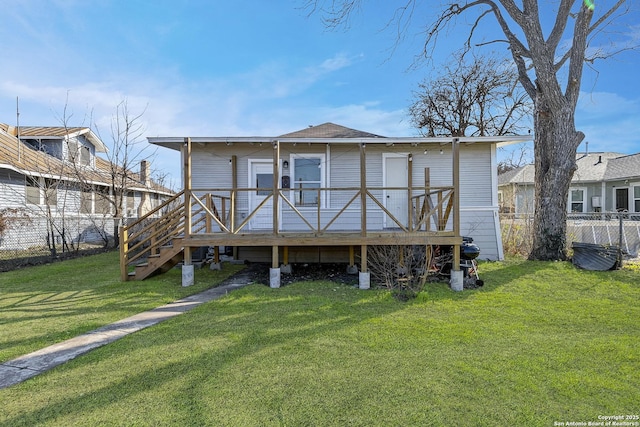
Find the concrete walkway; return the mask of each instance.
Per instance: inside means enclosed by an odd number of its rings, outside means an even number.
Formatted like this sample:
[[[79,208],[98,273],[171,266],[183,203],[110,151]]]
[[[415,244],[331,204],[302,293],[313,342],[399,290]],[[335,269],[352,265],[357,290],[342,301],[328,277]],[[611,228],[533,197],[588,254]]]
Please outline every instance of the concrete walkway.
[[[240,272],[225,281],[219,286],[154,309],[124,319],[82,335],[0,364],[0,389],[19,383],[55,367],[92,350],[117,340],[125,336],[186,312],[202,304],[226,295],[229,291],[243,287],[250,283],[250,277]]]

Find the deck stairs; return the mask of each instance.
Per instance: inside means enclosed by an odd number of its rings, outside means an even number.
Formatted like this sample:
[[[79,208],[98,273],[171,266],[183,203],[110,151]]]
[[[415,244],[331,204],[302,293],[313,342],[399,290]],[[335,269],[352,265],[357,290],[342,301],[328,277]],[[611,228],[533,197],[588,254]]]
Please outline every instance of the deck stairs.
[[[184,248],[183,244],[185,228],[184,205],[180,200],[184,192],[181,192],[136,221],[121,228],[120,232],[121,268],[121,277],[122,281],[133,280],[142,280],[153,275],[166,272],[182,261]]]
[[[130,280],[143,280],[154,275],[164,273],[168,271],[179,263],[183,261],[183,248],[180,244],[180,239],[173,239],[171,245],[163,246],[159,248],[159,253],[155,254],[149,255],[145,262],[135,265],[134,271],[130,272],[129,275]]]

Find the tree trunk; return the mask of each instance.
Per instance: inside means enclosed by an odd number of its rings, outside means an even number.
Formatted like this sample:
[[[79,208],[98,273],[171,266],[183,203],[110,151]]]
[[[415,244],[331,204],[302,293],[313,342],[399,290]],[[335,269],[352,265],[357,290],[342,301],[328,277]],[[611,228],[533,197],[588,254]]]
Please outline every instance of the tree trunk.
[[[538,93],[536,105],[535,124],[536,133],[534,146],[535,154],[535,210],[533,230],[533,247],[529,256],[529,260],[566,260],[566,229],[568,194],[573,174],[576,169],[576,154],[578,146],[584,137],[584,133],[575,131],[574,110],[569,103],[555,103],[553,108],[549,108],[549,104],[544,102],[542,94]]]

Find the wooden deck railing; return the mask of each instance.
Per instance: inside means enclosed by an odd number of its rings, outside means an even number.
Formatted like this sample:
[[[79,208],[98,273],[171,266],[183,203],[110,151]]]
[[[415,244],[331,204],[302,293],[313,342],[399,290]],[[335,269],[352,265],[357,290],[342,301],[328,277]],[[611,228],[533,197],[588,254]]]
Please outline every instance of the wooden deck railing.
[[[278,189],[276,199],[272,188],[204,189],[192,189],[188,196],[182,191],[132,224],[122,227],[120,233],[121,265],[122,277],[126,278],[129,266],[150,255],[157,254],[160,247],[168,245],[176,238],[181,238],[185,241],[194,236],[211,235],[239,235],[244,231],[248,231],[248,225],[265,206],[277,200],[279,212],[285,213],[299,219],[306,229],[294,231],[312,236],[331,233],[331,227],[339,224],[339,219],[349,212],[360,212],[364,201],[364,211],[372,212],[370,205],[375,206],[373,211],[388,216],[391,227],[406,233],[433,232],[437,233],[447,231],[454,200],[454,187],[367,187],[364,191],[359,187],[304,189],[307,194],[315,191],[317,203],[314,210],[306,206],[302,210],[291,197],[295,189]],[[387,192],[406,192],[408,218],[398,218],[388,210],[381,198]],[[257,233],[268,234],[277,234],[284,231],[293,231],[288,227],[280,227],[277,221],[273,221],[275,227],[257,231],[251,230],[251,234],[246,240],[246,246],[252,246],[251,237]],[[359,227],[339,228],[342,233],[349,232],[365,236],[368,230],[361,218],[366,222],[366,215],[358,215]],[[268,195],[249,212],[248,197],[252,193],[261,192]],[[343,202],[331,201],[332,207],[328,208],[320,201],[332,199],[332,195],[340,198]],[[240,200],[248,206],[241,219],[237,205]],[[186,199],[190,201],[190,216],[183,203]],[[162,218],[152,219],[160,213]],[[191,217],[190,226],[185,222]]]
[[[270,202],[274,201],[272,188],[243,188],[241,189],[199,189],[191,191],[198,197],[192,197],[192,233],[220,233],[237,234],[245,230],[251,221]],[[397,218],[385,205],[376,194],[387,191],[408,192],[407,187],[370,187],[365,190],[365,199],[376,206],[377,212],[381,212],[388,216],[393,225],[405,232],[412,232],[424,230],[432,231],[432,224],[437,231],[445,231],[453,208],[453,187],[415,187],[411,189],[411,196],[408,208],[409,215],[407,219]],[[334,201],[330,207],[322,203],[301,207],[289,196],[295,190],[287,189],[278,189],[278,198],[282,213],[288,213],[300,219],[306,226],[306,232],[319,233],[329,232],[331,227],[336,224],[339,218],[351,207],[355,210],[360,211],[361,189],[354,187],[330,188],[305,189],[306,193],[316,192],[316,200],[326,200],[332,194],[341,193],[344,201],[341,205]],[[242,193],[247,194],[242,198],[247,201],[248,193],[263,192],[268,194],[260,203],[251,210],[244,211],[242,220],[239,224],[234,221],[238,216],[238,210],[234,201],[241,199]],[[286,226],[276,230],[261,230],[266,233],[286,230]],[[351,228],[347,231],[363,231],[363,223],[357,228]],[[212,231],[212,225],[217,226],[217,231]],[[371,212],[371,208],[364,207]]]

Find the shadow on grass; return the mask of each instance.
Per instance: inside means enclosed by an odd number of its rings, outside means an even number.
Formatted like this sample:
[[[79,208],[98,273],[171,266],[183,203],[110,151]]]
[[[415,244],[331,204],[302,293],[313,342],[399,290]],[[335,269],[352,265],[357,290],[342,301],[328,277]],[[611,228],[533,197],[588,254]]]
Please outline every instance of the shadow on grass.
[[[175,393],[176,402],[168,406],[185,409],[178,417],[188,417],[190,425],[205,425],[210,422],[198,403],[200,386],[213,376],[238,363],[271,354],[283,345],[312,345],[318,339],[360,322],[379,317],[404,308],[403,304],[392,300],[389,295],[381,291],[363,292],[348,286],[325,282],[306,282],[291,285],[284,289],[271,289],[262,285],[252,285],[244,289],[235,291],[223,299],[205,304],[191,312],[150,329],[136,333],[106,347],[94,351],[36,379],[38,389],[48,388],[48,377],[71,376],[65,383],[65,398],[56,393],[56,398],[44,406],[4,420],[0,426],[32,425],[52,421],[62,415],[79,417],[92,411],[129,400],[135,400],[138,395],[155,390],[166,390],[176,378],[188,378]],[[84,387],[75,375],[86,376],[99,364],[114,365],[106,369],[117,373],[122,359],[127,359],[127,354],[137,354],[141,352],[157,359],[157,365],[142,370],[127,368],[132,372],[112,384],[90,392],[82,392],[73,387]],[[197,349],[188,348],[188,342],[213,342]],[[31,384],[17,385],[13,391],[19,394],[18,389],[35,384],[32,379]],[[214,344],[221,336],[231,345]],[[164,419],[169,424],[180,419]],[[176,359],[180,358],[167,364],[165,359]],[[176,354],[175,347],[180,349]]]
[[[97,268],[102,265],[102,270],[109,270],[103,266],[110,261],[109,254],[70,261],[68,265],[40,266],[4,274],[0,283],[0,327],[13,333],[0,336],[0,363],[76,336],[121,319],[162,305],[215,286],[239,269],[231,266],[220,271],[201,270],[196,275],[196,284],[188,288],[180,287],[181,273],[177,270],[171,271],[162,276],[142,282],[120,282],[116,271],[94,275],[78,274],[72,263],[83,261],[85,265]]]
[[[22,413],[0,416],[0,426],[33,425],[43,423],[61,423],[61,416],[79,419],[92,415],[92,425],[117,422],[118,418],[138,405],[145,409],[134,411],[126,422],[132,424],[153,424],[162,417],[164,424],[208,425],[214,416],[207,406],[208,393],[224,393],[227,377],[232,372],[230,380],[240,384],[246,383],[234,377],[239,366],[242,374],[252,378],[248,384],[276,379],[289,357],[296,357],[296,349],[305,348],[304,357],[317,357],[320,361],[332,348],[325,346],[328,337],[340,336],[338,340],[329,341],[332,346],[348,346],[359,337],[348,329],[356,325],[375,327],[375,320],[387,319],[411,306],[394,300],[387,290],[360,291],[351,286],[322,281],[293,283],[280,289],[271,289],[263,285],[255,285],[230,293],[227,297],[204,305],[191,312],[150,329],[132,335],[73,361],[49,373],[8,390],[0,392],[0,396],[32,401]],[[623,273],[598,273],[576,271],[569,263],[523,262],[481,263],[479,272],[487,284],[481,289],[457,293],[450,290],[445,282],[430,284],[422,298],[436,301],[461,300],[480,293],[495,292],[519,279],[544,277],[548,272],[557,273],[556,281],[571,273],[572,279],[588,290],[594,285],[591,281],[612,274],[626,284],[638,286],[631,276]],[[144,414],[147,408],[157,408],[158,413]],[[332,364],[341,360],[329,359]],[[100,386],[100,378],[106,383]],[[109,412],[116,409],[123,412]]]

